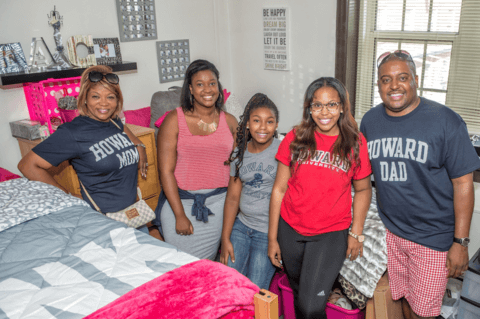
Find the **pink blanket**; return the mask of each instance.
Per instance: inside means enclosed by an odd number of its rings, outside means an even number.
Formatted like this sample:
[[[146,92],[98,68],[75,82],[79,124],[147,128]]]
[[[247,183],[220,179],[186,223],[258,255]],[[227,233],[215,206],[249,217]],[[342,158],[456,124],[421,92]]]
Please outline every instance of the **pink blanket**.
[[[253,296],[260,290],[256,285],[235,270],[220,263],[207,260],[201,260],[180,267],[154,279],[131,291],[87,317],[88,319],[101,318],[172,318],[254,318]]]

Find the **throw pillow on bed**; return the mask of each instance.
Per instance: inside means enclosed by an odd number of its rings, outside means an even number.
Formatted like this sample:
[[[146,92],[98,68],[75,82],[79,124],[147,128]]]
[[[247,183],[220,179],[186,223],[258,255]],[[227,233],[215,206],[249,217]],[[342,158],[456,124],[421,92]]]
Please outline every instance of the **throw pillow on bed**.
[[[132,124],[145,127],[149,127],[150,124],[151,110],[150,106],[147,107],[135,110],[129,110],[123,111],[123,112],[125,116],[125,123]]]

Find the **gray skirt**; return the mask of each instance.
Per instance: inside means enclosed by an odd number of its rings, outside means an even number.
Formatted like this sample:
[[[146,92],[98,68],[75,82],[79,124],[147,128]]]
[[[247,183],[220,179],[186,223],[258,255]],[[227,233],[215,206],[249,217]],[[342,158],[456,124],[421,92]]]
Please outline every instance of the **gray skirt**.
[[[226,192],[222,194],[212,196],[207,198],[205,204],[212,212],[215,215],[209,215],[207,223],[196,220],[196,217],[191,214],[193,204],[193,200],[185,199],[181,200],[186,215],[193,225],[194,231],[193,235],[183,236],[176,234],[176,218],[170,205],[167,200],[162,209],[160,217],[161,221],[164,238],[166,242],[175,246],[180,250],[188,253],[198,258],[214,260],[219,248],[223,223],[223,214]],[[213,191],[213,189],[188,191],[193,194],[204,194]]]

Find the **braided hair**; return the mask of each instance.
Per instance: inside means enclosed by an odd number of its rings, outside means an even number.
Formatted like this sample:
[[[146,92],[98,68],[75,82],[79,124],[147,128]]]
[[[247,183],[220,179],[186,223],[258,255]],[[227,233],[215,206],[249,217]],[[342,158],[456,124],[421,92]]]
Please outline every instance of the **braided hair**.
[[[235,179],[239,177],[239,171],[243,164],[243,159],[248,143],[252,138],[251,134],[247,128],[247,124],[250,118],[250,114],[255,110],[261,108],[267,108],[272,111],[278,124],[279,118],[279,113],[276,105],[264,94],[260,93],[256,93],[249,101],[246,106],[243,115],[240,116],[240,122],[237,129],[236,141],[237,145],[236,149],[232,151],[229,158],[229,159],[224,163],[228,165],[232,162],[237,159],[237,161],[235,164]],[[275,130],[274,138],[278,138],[278,134]]]

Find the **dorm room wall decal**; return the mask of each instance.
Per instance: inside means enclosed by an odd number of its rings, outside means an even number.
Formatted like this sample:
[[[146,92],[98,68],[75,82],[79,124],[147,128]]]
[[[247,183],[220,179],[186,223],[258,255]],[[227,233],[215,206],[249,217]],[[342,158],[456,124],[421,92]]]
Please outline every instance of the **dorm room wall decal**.
[[[287,7],[270,7],[266,8],[262,8],[263,22],[264,62],[264,69],[267,70],[284,70],[282,71],[290,70],[290,45],[289,30],[290,26],[289,11]]]
[[[190,56],[189,39],[182,39],[184,40],[156,41],[158,66],[160,81],[162,83],[184,80],[185,72],[190,63]]]
[[[118,22],[119,26],[120,40],[122,42],[135,41],[150,40],[157,39],[157,34],[155,4],[155,0],[116,0]]]
[[[19,42],[17,43],[0,44],[0,74],[13,73],[21,72],[23,71],[28,72],[28,66],[23,51]]]
[[[94,52],[97,63],[97,65],[103,65],[120,64],[122,63],[122,59],[119,42],[119,38],[93,38],[94,48]]]

